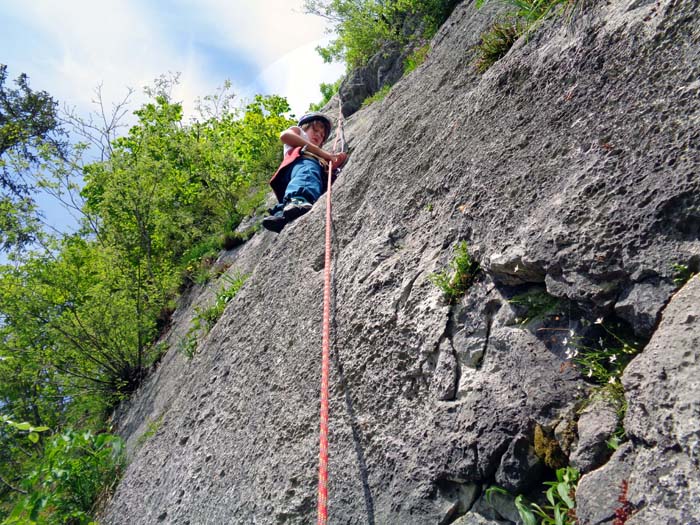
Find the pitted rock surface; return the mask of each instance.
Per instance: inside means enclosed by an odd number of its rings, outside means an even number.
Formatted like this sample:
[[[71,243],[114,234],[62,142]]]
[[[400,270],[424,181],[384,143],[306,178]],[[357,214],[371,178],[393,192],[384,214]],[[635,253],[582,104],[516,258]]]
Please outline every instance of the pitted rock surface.
[[[688,264],[700,252],[699,97],[700,16],[694,0],[620,1],[583,4],[570,24],[551,19],[517,45],[482,77],[473,72],[474,46],[496,15],[462,2],[435,37],[427,62],[396,84],[384,100],[356,113],[345,123],[352,154],[334,189],[334,308],[330,443],[330,518],[333,523],[449,524],[463,516],[467,523],[487,523],[515,517],[487,516],[483,490],[498,482],[520,491],[535,490],[547,470],[530,451],[536,424],[557,436],[590,388],[563,352],[560,338],[518,327],[508,300],[515,286],[545,286],[548,294],[567,299],[588,316],[623,316],[641,333],[652,331],[673,290],[673,263]],[[229,258],[251,275],[191,362],[168,356],[150,383],[133,401],[126,431],[140,433],[149,417],[163,417],[158,431],[139,446],[101,522],[108,524],[310,523],[316,514],[324,198],[311,211],[278,234],[260,233]],[[455,245],[464,239],[486,269],[458,303],[449,306],[428,276],[449,266]],[[681,384],[676,408],[689,418],[673,432],[688,468],[694,465],[693,439],[700,426],[689,391]],[[630,435],[651,447],[668,434],[648,435],[631,425]],[[648,454],[644,463],[656,477],[664,467],[660,459]],[[646,382],[626,382],[643,399],[653,394]],[[668,499],[680,499],[686,489],[668,482]],[[639,488],[655,481],[639,472]]]

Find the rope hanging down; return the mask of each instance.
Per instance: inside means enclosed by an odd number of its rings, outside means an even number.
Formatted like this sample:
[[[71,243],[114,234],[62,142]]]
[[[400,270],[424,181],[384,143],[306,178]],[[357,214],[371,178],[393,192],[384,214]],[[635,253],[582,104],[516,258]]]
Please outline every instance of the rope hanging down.
[[[318,525],[327,525],[328,514],[328,446],[329,395],[330,335],[330,309],[331,287],[331,232],[332,228],[331,219],[332,167],[332,160],[328,167],[328,176],[326,208],[325,255],[323,307],[322,357],[321,376],[320,430],[319,451],[318,513]],[[343,117],[342,112],[342,103],[339,98],[339,105],[337,131],[333,147],[333,154],[337,153],[338,142],[342,132]],[[341,143],[341,151],[345,145]]]

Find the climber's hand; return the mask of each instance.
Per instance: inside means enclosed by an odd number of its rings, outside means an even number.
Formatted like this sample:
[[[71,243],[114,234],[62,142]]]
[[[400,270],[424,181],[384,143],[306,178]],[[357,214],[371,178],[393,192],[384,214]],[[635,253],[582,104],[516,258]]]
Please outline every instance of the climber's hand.
[[[341,153],[333,154],[330,159],[332,163],[334,168],[338,168],[338,167],[342,166],[347,159],[347,154],[343,152],[339,152]]]

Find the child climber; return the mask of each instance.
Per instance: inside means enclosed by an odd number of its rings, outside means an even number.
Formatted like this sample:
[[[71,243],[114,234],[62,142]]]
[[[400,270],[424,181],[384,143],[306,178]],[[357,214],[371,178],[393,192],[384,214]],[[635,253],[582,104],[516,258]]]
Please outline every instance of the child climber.
[[[270,181],[279,203],[270,210],[270,215],[261,221],[265,228],[278,233],[287,224],[310,210],[318,198],[326,191],[328,162],[332,162],[333,169],[339,167],[345,162],[347,155],[342,152],[335,154],[323,150],[321,146],[329,136],[332,128],[331,121],[322,113],[308,113],[300,119],[297,126],[293,126],[281,133],[280,139],[284,144],[284,157],[280,166]]]

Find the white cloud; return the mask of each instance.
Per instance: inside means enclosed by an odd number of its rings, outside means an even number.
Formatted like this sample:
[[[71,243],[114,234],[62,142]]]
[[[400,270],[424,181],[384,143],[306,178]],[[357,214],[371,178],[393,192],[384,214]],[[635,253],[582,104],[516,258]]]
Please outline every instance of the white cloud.
[[[303,0],[177,0],[144,2],[136,0],[102,0],[98,2],[86,0],[29,0],[0,6],[0,14],[7,23],[16,25],[23,42],[6,40],[0,34],[0,46],[10,67],[10,76],[26,72],[33,88],[46,90],[59,100],[76,106],[83,115],[93,108],[94,88],[100,83],[108,106],[124,97],[127,86],[136,89],[135,103],[142,100],[141,90],[158,76],[170,72],[181,72],[181,83],[174,92],[175,98],[183,101],[187,116],[192,114],[195,98],[212,93],[228,77],[241,97],[251,97],[254,86],[262,86],[267,92],[287,96],[298,115],[321,96],[317,85],[337,79],[343,67],[324,65],[313,49],[324,34],[324,19],[302,14]]]
[[[299,117],[306,112],[310,103],[318,102],[322,96],[319,89],[321,82],[333,82],[343,74],[345,69],[342,64],[325,64],[315,51],[318,42],[313,42],[294,49],[268,67],[261,73],[259,80],[269,93],[278,93],[286,96],[294,113]]]
[[[206,28],[206,35],[209,40],[225,47],[239,50],[263,68],[304,44],[317,41],[324,36],[326,21],[319,17],[303,14],[303,0],[233,0],[228,2],[220,0],[178,0],[177,5],[188,12],[188,18],[190,26]]]

